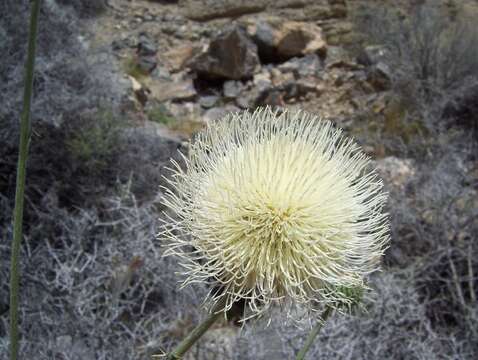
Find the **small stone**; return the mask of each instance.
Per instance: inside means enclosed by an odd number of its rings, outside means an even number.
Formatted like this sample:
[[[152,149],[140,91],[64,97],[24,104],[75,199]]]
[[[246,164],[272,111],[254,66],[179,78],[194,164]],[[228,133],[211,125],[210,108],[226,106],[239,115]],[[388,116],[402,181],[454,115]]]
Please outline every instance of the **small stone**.
[[[219,97],[215,95],[210,95],[201,97],[200,96],[199,103],[202,107],[207,109],[211,108],[215,106],[219,100]]]
[[[293,73],[291,72],[286,72],[284,73],[277,69],[275,69],[271,72],[272,76],[272,84],[276,87],[281,88],[285,87],[288,84],[295,82],[295,78]]]
[[[156,55],[157,51],[157,48],[148,34],[144,33],[141,33],[138,40],[137,50],[137,54],[140,56],[152,56]]]
[[[370,68],[367,74],[367,80],[377,91],[381,91],[390,90],[391,86],[392,73],[389,67],[384,63],[380,62]]]
[[[315,54],[309,54],[300,58],[295,57],[280,65],[279,64],[278,68],[282,73],[291,72],[298,77],[303,77],[317,74],[321,68],[321,63],[319,57]]]
[[[142,72],[149,73],[153,72],[157,65],[157,59],[155,55],[153,56],[141,56],[137,58],[136,63],[137,66]]]
[[[256,104],[256,106],[266,106],[266,105],[274,107],[284,107],[285,103],[284,98],[281,92],[277,90],[270,90],[272,91],[266,92],[261,97],[257,99]]]
[[[128,76],[128,77],[131,82],[132,89],[134,94],[136,98],[143,107],[147,101],[147,95],[146,91],[143,87],[140,82],[137,81],[134,77],[130,76]]]
[[[151,93],[150,97],[158,102],[163,102],[169,100],[185,100],[193,98],[197,95],[192,79],[186,79],[188,80],[176,81],[152,81],[148,86]]]
[[[243,84],[241,82],[232,80],[229,80],[224,82],[223,87],[223,93],[226,98],[235,98],[239,95],[243,88]]]
[[[386,60],[390,55],[386,48],[384,46],[376,45],[370,45],[372,46],[367,46],[361,51],[357,57],[357,62],[365,66],[370,66]]]
[[[261,92],[266,90],[272,87],[271,74],[267,71],[263,71],[263,72],[255,74],[253,78],[253,85]]]
[[[150,38],[148,34],[144,33],[140,33],[136,51],[137,55],[137,66],[143,71],[147,73],[151,73],[155,69],[157,65],[157,59],[156,57],[157,49],[155,45]]]
[[[232,105],[227,105],[229,106],[222,107],[218,107],[212,108],[208,110],[204,113],[202,117],[204,122],[208,123],[209,122],[215,121],[220,119],[223,118],[230,113],[235,113],[240,111],[241,110],[237,107]]]
[[[299,95],[304,95],[308,93],[319,93],[317,85],[317,79],[312,77],[308,77],[310,78],[299,79],[296,83],[298,89]]]
[[[247,109],[251,107],[250,99],[245,96],[240,96],[236,98],[236,102],[237,106],[241,108],[242,109]]]

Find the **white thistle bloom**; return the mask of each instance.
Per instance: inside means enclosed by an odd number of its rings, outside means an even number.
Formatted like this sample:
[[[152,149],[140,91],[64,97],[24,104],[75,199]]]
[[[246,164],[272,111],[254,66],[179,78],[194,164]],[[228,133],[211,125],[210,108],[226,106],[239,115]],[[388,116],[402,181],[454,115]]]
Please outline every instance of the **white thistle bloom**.
[[[313,310],[319,309],[319,304],[334,305],[345,301],[342,289],[364,287],[364,276],[378,269],[381,257],[388,242],[388,219],[382,210],[386,200],[381,181],[370,167],[370,160],[351,139],[346,138],[329,122],[303,112],[274,111],[267,107],[256,111],[233,114],[208,125],[191,146],[184,170],[174,162],[173,176],[169,181],[172,189],[166,190],[164,204],[176,214],[170,218],[161,234],[170,240],[170,253],[179,254],[186,276],[185,284],[196,282],[210,282],[216,290],[221,289],[213,298],[226,294],[227,300],[226,311],[237,301],[245,299],[254,316],[273,304],[290,300]]]

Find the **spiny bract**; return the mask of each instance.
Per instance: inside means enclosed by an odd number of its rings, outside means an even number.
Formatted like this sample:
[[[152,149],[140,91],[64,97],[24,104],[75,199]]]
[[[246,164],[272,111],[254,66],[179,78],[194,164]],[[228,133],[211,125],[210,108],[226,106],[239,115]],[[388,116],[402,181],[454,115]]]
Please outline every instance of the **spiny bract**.
[[[164,203],[175,215],[169,217],[160,235],[169,239],[169,253],[179,254],[186,276],[185,284],[196,282],[212,283],[212,299],[227,296],[226,311],[238,300],[246,300],[252,316],[262,312],[274,303],[292,303],[305,305],[309,310],[319,309],[321,304],[332,306],[348,301],[340,289],[364,287],[364,276],[376,270],[388,241],[388,216],[382,212],[386,198],[376,172],[370,169],[370,160],[351,139],[346,138],[329,122],[303,112],[274,111],[266,108],[250,112],[231,114],[220,120],[210,123],[191,145],[183,167],[173,161],[173,175],[169,181],[171,186],[166,190]]]

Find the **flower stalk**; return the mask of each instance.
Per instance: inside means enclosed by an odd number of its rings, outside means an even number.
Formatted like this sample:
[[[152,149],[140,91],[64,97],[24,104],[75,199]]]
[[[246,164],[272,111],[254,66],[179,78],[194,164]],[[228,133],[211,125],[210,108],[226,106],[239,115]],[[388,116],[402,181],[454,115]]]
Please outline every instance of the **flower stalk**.
[[[332,314],[334,309],[332,307],[328,306],[327,307],[322,314],[320,319],[309,334],[304,345],[297,355],[296,360],[301,360],[305,359],[305,356],[315,340],[320,331],[325,324],[328,319]]]
[[[213,308],[210,313],[198,326],[194,328],[186,338],[171,352],[167,355],[166,360],[180,360],[182,357],[194,344],[224,313],[222,310],[226,304],[226,298],[224,295],[219,301]]]
[[[27,161],[30,136],[30,119],[31,105],[33,93],[33,85],[36,45],[39,12],[40,8],[40,0],[33,0],[31,9],[28,48],[25,75],[23,107],[20,124],[20,134],[19,155],[17,169],[16,189],[14,215],[14,225],[11,255],[10,282],[10,359],[15,360],[18,358],[19,346],[18,313],[19,299],[19,287],[20,273],[19,266],[20,248],[22,236],[25,182],[26,176],[26,165]]]

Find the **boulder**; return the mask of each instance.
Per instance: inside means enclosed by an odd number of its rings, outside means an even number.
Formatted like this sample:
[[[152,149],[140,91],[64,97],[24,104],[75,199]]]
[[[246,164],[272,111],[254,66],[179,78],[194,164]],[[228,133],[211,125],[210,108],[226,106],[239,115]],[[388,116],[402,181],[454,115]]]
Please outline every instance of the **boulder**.
[[[207,50],[195,58],[191,63],[191,67],[201,77],[213,80],[216,79],[227,79],[238,80],[252,77],[255,71],[260,67],[260,63],[257,51],[257,47],[247,35],[244,29],[236,25],[227,28],[215,38],[211,42]]]
[[[279,56],[286,58],[315,53],[325,56],[327,47],[326,46],[326,42],[321,29],[319,26],[313,24],[301,22],[286,22],[279,30],[277,37],[277,51]]]
[[[181,0],[179,4],[180,8],[182,8],[185,16],[190,19],[200,21],[206,21],[219,18],[232,17],[238,17],[245,14],[256,13],[265,9],[269,0],[257,0],[253,1],[247,0]]]
[[[258,47],[258,52],[264,62],[275,62],[309,54],[315,53],[324,58],[327,50],[327,44],[321,28],[314,24],[305,22],[291,21],[284,21],[283,19],[275,17],[263,17],[258,19],[249,19],[245,21],[248,33],[251,37]]]

